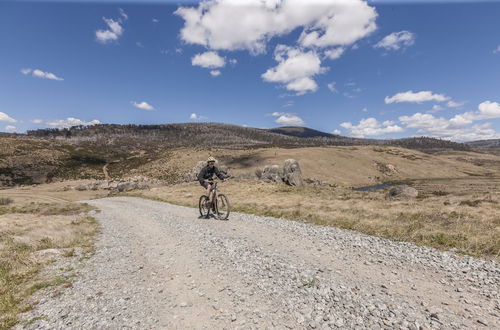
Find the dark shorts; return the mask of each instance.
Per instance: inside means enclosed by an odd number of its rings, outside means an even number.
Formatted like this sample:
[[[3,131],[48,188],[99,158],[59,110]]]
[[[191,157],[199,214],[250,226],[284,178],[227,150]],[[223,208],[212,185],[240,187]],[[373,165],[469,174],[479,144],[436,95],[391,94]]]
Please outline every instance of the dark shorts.
[[[209,183],[205,182],[200,182],[200,185],[204,187],[206,190],[208,187]]]

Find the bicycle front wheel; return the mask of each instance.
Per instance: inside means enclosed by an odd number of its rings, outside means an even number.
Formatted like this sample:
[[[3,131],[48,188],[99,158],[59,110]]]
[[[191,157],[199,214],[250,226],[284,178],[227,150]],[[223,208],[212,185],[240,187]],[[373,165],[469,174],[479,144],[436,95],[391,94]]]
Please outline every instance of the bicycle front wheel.
[[[208,217],[210,211],[209,198],[205,195],[201,195],[199,201],[199,211],[201,216],[204,217]]]
[[[216,207],[217,215],[220,220],[227,220],[229,216],[230,212],[230,203],[228,198],[223,194],[219,194],[217,197],[216,203]]]

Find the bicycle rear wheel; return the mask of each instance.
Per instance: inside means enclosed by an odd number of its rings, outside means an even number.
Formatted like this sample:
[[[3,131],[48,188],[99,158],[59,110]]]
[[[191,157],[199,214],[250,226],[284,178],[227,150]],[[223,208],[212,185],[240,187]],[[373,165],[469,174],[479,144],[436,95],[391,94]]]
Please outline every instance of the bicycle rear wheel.
[[[216,207],[217,215],[220,220],[227,220],[229,216],[231,207],[230,208],[230,203],[228,198],[223,194],[219,194],[217,197],[216,203]]]
[[[210,211],[209,198],[205,195],[201,195],[199,201],[199,211],[201,216],[204,217],[208,217]]]

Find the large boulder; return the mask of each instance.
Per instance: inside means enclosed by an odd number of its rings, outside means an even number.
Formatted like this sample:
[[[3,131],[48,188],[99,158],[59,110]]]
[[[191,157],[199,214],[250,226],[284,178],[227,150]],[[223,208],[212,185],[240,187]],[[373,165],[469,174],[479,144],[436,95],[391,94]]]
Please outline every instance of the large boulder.
[[[296,160],[292,159],[289,159],[285,161],[283,168],[283,181],[287,184],[293,186],[304,186],[304,182],[299,164]]]
[[[400,185],[390,189],[386,195],[387,200],[388,199],[406,199],[415,198],[418,196],[418,192],[415,188],[404,185]]]
[[[283,180],[282,179],[283,174],[281,168],[277,165],[268,165],[266,166],[265,166],[261,173],[261,174],[260,178],[265,181],[269,181],[276,182]]]

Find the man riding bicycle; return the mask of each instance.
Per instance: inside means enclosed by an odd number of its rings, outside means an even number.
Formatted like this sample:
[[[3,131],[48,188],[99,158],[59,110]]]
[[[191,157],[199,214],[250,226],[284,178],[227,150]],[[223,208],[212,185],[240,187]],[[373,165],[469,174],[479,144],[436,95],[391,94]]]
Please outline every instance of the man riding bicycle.
[[[206,189],[207,189],[207,195],[210,200],[210,195],[212,187],[212,182],[214,174],[220,179],[224,181],[224,176],[215,165],[216,160],[214,157],[210,156],[207,160],[207,165],[203,167],[198,175],[198,180],[202,186]]]

